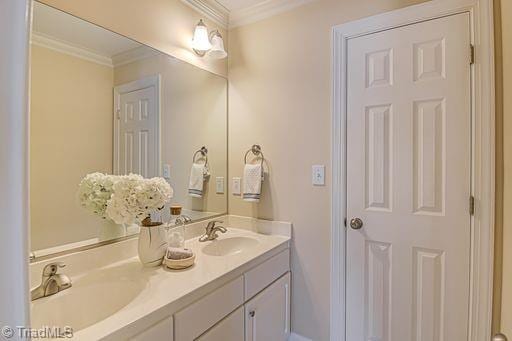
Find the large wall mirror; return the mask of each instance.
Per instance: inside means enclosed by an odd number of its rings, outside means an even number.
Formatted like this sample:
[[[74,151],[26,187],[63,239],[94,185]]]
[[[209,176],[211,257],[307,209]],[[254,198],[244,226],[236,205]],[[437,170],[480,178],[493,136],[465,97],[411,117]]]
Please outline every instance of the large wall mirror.
[[[38,2],[34,2],[31,49],[30,132],[30,169],[31,249],[37,257],[77,247],[100,244],[133,234],[138,232],[97,216],[82,208],[77,196],[79,183],[88,174],[96,172],[108,174],[139,174],[147,178],[159,176],[165,178],[175,190],[171,205],[183,206],[182,213],[196,220],[223,214],[227,212],[227,198],[224,188],[224,181],[227,177],[227,80],[120,35]],[[193,168],[206,163],[204,182],[199,194],[191,176],[194,172]]]

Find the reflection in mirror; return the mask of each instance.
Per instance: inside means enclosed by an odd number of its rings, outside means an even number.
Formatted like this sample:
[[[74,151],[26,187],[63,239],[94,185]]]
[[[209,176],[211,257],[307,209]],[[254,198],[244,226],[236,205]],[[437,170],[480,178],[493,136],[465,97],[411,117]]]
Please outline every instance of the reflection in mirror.
[[[126,236],[137,232],[137,228],[118,225],[108,219],[102,219],[81,207],[77,194],[79,182],[88,174],[98,172],[109,174],[139,174],[147,178],[163,176],[174,189],[173,205],[175,213],[182,207],[182,213],[196,220],[227,213],[227,199],[222,185],[227,176],[227,85],[225,79],[200,69],[122,36],[35,1],[31,47],[30,189],[31,213],[31,248],[38,256]],[[157,218],[168,221],[173,219],[167,206]]]

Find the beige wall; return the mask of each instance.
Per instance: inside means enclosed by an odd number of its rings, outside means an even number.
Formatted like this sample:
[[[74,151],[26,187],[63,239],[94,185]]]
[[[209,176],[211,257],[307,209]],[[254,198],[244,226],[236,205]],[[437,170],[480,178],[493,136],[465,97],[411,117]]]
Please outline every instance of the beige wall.
[[[31,61],[30,161],[31,237],[31,249],[35,250],[97,237],[99,229],[103,222],[80,207],[75,199],[79,181],[88,173],[96,171],[112,173],[112,96],[113,70],[114,69],[38,46],[32,46]]]
[[[146,76],[160,74],[162,78],[161,88],[162,100],[161,130],[162,134],[162,163],[171,165],[171,178],[170,182],[174,189],[174,195],[173,202],[194,210],[222,213],[227,212],[227,194],[216,194],[215,187],[215,177],[222,176],[227,180],[227,83],[226,79],[165,55],[161,54],[150,58],[114,68],[114,81],[115,85],[131,82]],[[193,153],[203,146],[207,146],[211,173],[210,180],[205,187],[204,198],[191,198],[187,193]]]
[[[42,2],[60,9],[126,36],[202,68],[221,75],[227,75],[227,60],[212,60],[196,56],[190,46],[194,29],[199,19],[204,17],[180,0],[107,0],[40,0]],[[219,28],[217,24],[204,20],[209,29]],[[221,34],[225,37],[227,36],[225,30],[220,29]],[[225,39],[226,44],[225,49],[229,48]]]
[[[261,143],[270,171],[270,177],[265,181],[263,197],[260,204],[250,204],[230,195],[230,213],[255,216],[261,218],[292,221],[294,228],[292,263],[293,288],[292,295],[292,327],[293,331],[314,340],[329,340],[330,208],[330,193],[331,71],[331,26],[421,2],[421,0],[383,0],[379,1],[363,0],[320,0],[302,7],[257,23],[231,30],[229,36],[230,49],[229,68],[229,104],[230,120],[229,143],[230,177],[242,175],[242,154],[254,143]],[[312,187],[311,182],[311,168],[312,164],[326,164],[327,182],[325,187]]]
[[[501,43],[502,61],[502,72],[503,100],[502,104],[498,103],[497,107],[503,106],[503,126],[496,128],[502,129],[503,143],[503,239],[502,305],[501,330],[510,338],[512,338],[512,2],[508,0],[501,0]]]

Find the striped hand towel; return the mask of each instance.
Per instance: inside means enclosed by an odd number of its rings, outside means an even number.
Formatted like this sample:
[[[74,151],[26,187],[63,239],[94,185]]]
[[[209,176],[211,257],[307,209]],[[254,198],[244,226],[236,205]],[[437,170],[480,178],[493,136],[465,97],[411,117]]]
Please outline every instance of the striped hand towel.
[[[262,178],[262,174],[263,170],[261,164],[246,164],[244,169],[243,184],[243,200],[250,202],[259,202],[261,193]]]
[[[189,185],[188,192],[191,197],[195,197],[200,198],[203,196],[204,178],[205,170],[205,165],[203,164],[193,163],[190,174]]]

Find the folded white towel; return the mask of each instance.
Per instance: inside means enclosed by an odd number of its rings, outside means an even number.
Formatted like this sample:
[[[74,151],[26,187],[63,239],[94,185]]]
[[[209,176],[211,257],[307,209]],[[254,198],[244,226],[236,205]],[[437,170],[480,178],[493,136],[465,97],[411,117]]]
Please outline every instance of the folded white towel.
[[[191,169],[189,183],[189,187],[188,192],[190,196],[199,198],[203,196],[203,191],[205,175],[208,173],[205,164],[193,163]]]
[[[176,260],[189,258],[193,256],[193,252],[189,249],[188,248],[184,248],[168,247],[167,249],[166,256],[168,259],[172,259]]]
[[[263,170],[261,164],[246,164],[244,168],[243,185],[243,200],[251,202],[259,202],[261,193],[262,178]]]

